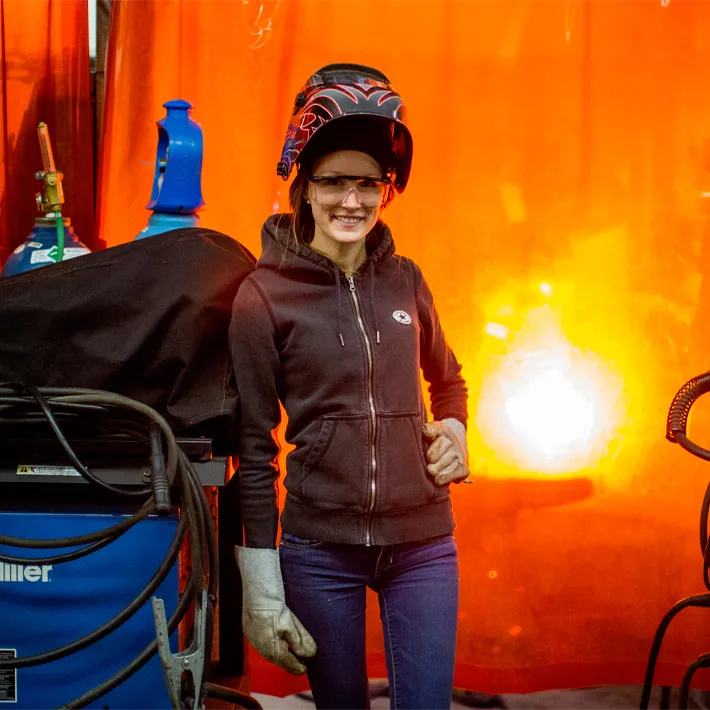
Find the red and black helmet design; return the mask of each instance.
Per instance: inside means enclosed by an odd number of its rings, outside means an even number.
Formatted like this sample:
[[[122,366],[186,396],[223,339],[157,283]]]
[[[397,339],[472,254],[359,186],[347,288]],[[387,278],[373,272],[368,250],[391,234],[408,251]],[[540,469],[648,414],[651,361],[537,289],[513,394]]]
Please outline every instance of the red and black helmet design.
[[[332,64],[321,69],[311,76],[296,98],[292,120],[288,128],[280,162],[277,167],[277,174],[287,180],[295,166],[300,163],[306,146],[320,128],[334,121],[352,117],[378,117],[392,144],[392,170],[394,174],[393,186],[401,193],[406,186],[410,174],[413,148],[411,135],[406,125],[406,109],[402,99],[385,76],[375,69],[357,64]]]

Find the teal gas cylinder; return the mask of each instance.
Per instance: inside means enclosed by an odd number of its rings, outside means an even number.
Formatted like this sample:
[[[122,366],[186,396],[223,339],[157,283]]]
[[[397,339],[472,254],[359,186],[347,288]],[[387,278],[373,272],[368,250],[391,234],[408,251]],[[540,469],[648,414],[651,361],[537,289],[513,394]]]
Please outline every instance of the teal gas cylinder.
[[[55,218],[37,218],[33,228],[25,242],[16,248],[5,263],[0,273],[0,277],[8,277],[63,260],[71,259],[89,253],[90,249],[80,240],[74,232],[69,218],[61,218],[61,228],[63,232],[63,249],[60,253],[61,244],[58,235],[58,226]]]

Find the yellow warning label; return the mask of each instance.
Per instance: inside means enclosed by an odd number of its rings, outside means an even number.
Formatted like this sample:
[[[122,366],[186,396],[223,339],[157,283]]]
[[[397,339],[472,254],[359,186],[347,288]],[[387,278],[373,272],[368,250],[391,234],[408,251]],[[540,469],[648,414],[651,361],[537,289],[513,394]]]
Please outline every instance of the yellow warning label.
[[[18,465],[17,470],[17,475],[29,475],[52,476],[79,476],[80,474],[77,470],[72,467],[60,466],[23,465],[22,465]]]

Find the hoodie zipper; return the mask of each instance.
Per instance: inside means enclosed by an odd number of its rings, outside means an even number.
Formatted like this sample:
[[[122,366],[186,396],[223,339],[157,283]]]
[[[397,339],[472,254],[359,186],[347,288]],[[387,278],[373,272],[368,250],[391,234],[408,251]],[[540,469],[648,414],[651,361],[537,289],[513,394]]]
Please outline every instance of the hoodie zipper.
[[[375,443],[376,439],[377,425],[373,393],[373,355],[370,341],[365,328],[361,313],[360,305],[353,277],[348,275],[349,287],[355,306],[359,326],[365,340],[368,363],[367,391],[372,425],[372,430],[370,442],[371,473],[370,484],[370,495],[366,523],[366,545],[371,546],[370,526],[372,513],[374,509],[376,496],[376,479],[377,467]]]

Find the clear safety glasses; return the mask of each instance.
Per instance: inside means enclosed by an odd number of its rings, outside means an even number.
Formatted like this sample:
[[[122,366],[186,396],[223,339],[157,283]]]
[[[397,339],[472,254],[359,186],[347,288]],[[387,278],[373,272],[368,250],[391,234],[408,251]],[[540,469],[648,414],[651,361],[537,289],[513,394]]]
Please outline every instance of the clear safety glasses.
[[[382,205],[388,194],[391,184],[390,178],[377,178],[357,176],[313,176],[308,179],[314,186],[313,198],[320,204],[326,206],[336,206],[342,204],[349,197],[350,193],[354,192],[361,205],[367,207],[374,207]]]

